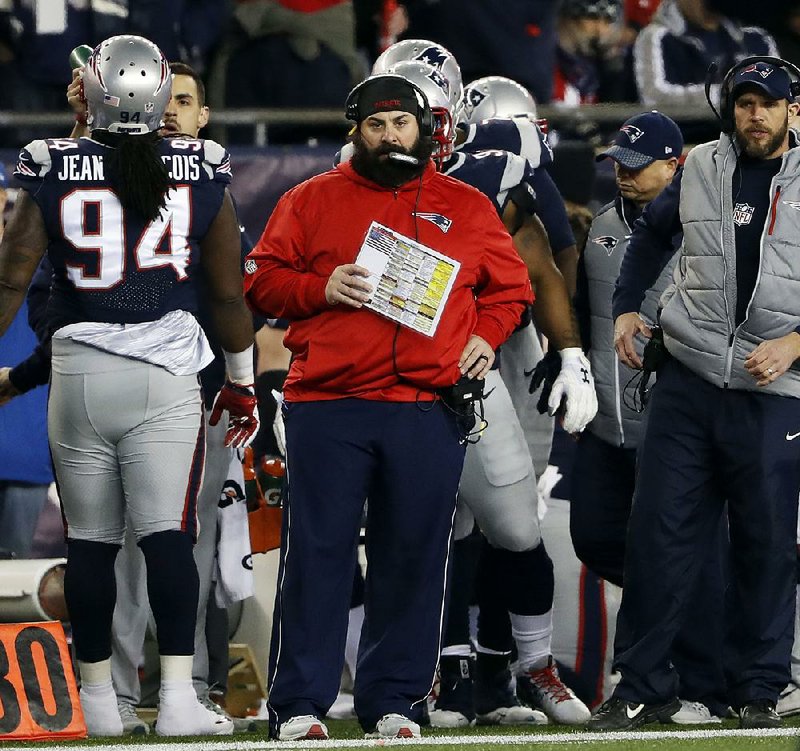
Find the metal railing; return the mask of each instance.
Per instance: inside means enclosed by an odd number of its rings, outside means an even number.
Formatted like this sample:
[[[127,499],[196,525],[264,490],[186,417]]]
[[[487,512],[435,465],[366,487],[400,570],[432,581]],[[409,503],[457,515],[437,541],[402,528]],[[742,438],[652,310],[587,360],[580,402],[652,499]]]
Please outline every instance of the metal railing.
[[[252,126],[254,130],[254,145],[263,146],[269,144],[269,127],[274,125],[319,126],[331,127],[339,125],[347,128],[347,123],[340,109],[304,108],[255,108],[251,109],[213,109],[212,126]],[[628,118],[652,108],[638,102],[573,106],[547,105],[538,107],[539,117],[546,118],[553,128],[582,122],[593,122],[599,125],[618,125]],[[0,112],[0,127],[17,128],[51,126],[55,134],[70,128],[74,121],[68,112],[44,112],[40,113]],[[678,122],[685,121],[701,122],[714,120],[714,115],[707,106],[669,105],[658,109]]]

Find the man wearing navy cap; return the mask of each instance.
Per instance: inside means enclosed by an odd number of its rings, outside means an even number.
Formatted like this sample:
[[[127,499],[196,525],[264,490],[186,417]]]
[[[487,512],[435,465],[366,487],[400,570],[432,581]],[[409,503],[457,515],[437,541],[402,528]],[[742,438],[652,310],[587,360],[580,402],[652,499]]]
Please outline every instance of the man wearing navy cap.
[[[584,345],[597,378],[598,412],[582,436],[576,448],[570,511],[570,531],[577,556],[592,572],[616,585],[622,587],[628,522],[634,491],[636,453],[643,427],[643,414],[632,406],[637,372],[619,361],[614,346],[611,296],[634,224],[647,204],[670,184],[677,171],[684,142],[679,128],[672,119],[655,111],[636,115],[621,125],[612,145],[596,157],[597,161],[609,158],[614,161],[618,191],[616,198],[596,214],[578,264],[578,281],[575,305]],[[661,716],[679,724],[720,723],[719,715],[726,709],[721,657],[706,650],[707,644],[722,641],[721,602],[723,590],[717,555],[712,558],[692,599],[694,617],[689,619],[679,633],[670,656],[680,676],[679,702]],[[655,324],[659,298],[671,279],[674,263],[671,258],[653,286],[647,291],[641,314],[649,326]],[[618,652],[625,639],[621,632],[615,640]],[[675,248],[680,243],[680,233],[675,239]],[[639,354],[644,343],[637,343]]]
[[[625,588],[618,621],[626,640],[614,663],[623,679],[589,724],[595,730],[627,729],[661,719],[677,697],[677,677],[670,661],[670,650],[706,551],[712,546],[727,501],[732,563],[729,636],[725,644],[725,668],[729,697],[743,728],[770,728],[782,723],[774,708],[780,691],[789,683],[795,600],[795,536],[800,480],[800,376],[800,253],[800,148],[788,124],[799,108],[794,100],[800,87],[793,83],[784,60],[748,58],[729,71],[719,105],[723,132],[718,140],[698,146],[689,153],[683,170],[647,208],[633,230],[614,291],[615,345],[622,362],[636,368],[643,366],[633,337],[650,335],[649,325],[638,315],[646,294],[673,253],[672,237],[684,232],[673,282],[661,298],[660,321],[669,358],[660,369],[637,459],[637,481],[629,527],[624,576]]]

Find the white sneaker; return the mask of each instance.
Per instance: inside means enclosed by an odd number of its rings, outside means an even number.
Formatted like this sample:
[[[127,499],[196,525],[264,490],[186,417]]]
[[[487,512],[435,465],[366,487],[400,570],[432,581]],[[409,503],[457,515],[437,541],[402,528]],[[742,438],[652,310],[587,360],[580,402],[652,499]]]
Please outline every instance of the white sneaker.
[[[776,706],[777,713],[781,716],[791,716],[800,713],[800,686],[794,683],[789,683],[785,689],[781,693]]]
[[[669,718],[669,722],[681,725],[720,724],[722,719],[712,714],[707,706],[700,702],[696,702],[680,699],[681,708]]]
[[[315,715],[306,715],[302,716],[295,716],[284,722],[280,726],[278,734],[278,740],[284,741],[307,740],[327,740],[329,736],[327,727]]]
[[[429,720],[431,727],[440,728],[452,728],[467,727],[474,724],[474,720],[470,721],[463,713],[454,710],[438,709],[429,710]]]
[[[110,680],[105,685],[83,685],[80,690],[79,697],[89,737],[111,737],[122,736],[124,732],[123,725],[117,705],[117,698]]]
[[[396,713],[391,713],[384,716],[378,721],[374,732],[365,734],[365,738],[382,738],[386,739],[391,738],[404,738],[408,739],[421,737],[420,726],[406,717]]]
[[[117,704],[120,717],[122,722],[124,735],[144,736],[150,734],[150,728],[148,724],[137,715],[134,705],[124,701],[118,701]]]
[[[540,669],[529,670],[517,675],[516,692],[521,703],[544,712],[555,724],[572,725],[583,725],[591,719],[591,712],[587,707],[560,678],[554,658],[550,656],[547,666]]]
[[[498,707],[491,711],[483,714],[476,714],[476,721],[478,725],[546,725],[549,721],[547,716],[544,712],[528,707],[517,704],[506,707]]]
[[[193,700],[166,700],[162,697],[160,703],[155,728],[156,734],[160,736],[229,735],[233,734],[234,725],[232,720],[204,707],[197,698],[192,688]]]
[[[354,706],[354,698],[352,693],[344,691],[340,691],[335,701],[328,711],[326,717],[339,720],[354,719],[356,716]]]

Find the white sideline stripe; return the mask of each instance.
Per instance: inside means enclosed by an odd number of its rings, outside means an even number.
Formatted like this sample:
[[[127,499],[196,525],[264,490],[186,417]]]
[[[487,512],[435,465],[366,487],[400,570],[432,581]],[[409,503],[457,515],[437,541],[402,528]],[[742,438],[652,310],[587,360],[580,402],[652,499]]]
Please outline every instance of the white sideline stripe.
[[[192,751],[268,751],[280,749],[306,749],[371,748],[389,745],[403,747],[410,746],[499,744],[503,745],[572,744],[591,742],[613,742],[623,740],[710,739],[726,737],[752,737],[759,738],[800,736],[800,727],[746,730],[730,729],[702,729],[686,731],[634,731],[599,733],[595,732],[572,732],[505,735],[447,736],[426,735],[418,739],[339,739],[323,741],[315,740],[293,741],[250,741],[238,740],[192,741],[190,737],[181,737],[172,742],[143,744],[117,743],[113,741],[107,745],[56,744],[49,742],[44,745],[24,744],[25,751],[95,751],[105,748],[114,748],[126,751],[177,751],[181,744],[191,744]],[[6,748],[13,747],[13,741],[2,744]]]

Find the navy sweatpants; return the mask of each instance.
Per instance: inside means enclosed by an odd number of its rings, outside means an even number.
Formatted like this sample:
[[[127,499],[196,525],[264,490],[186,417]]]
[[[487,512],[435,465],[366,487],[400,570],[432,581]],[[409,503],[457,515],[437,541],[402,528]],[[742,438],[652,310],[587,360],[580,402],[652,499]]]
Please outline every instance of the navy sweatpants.
[[[577,556],[592,572],[618,586],[622,587],[628,525],[633,500],[636,466],[636,449],[615,446],[586,431],[581,437],[576,449],[570,509],[570,529]],[[722,648],[725,632],[725,610],[724,605],[728,563],[728,542],[727,525],[725,521],[719,524],[716,540],[709,546],[684,612],[684,620],[675,638],[670,655],[671,660],[679,675],[679,696],[690,701],[702,701],[716,713],[723,712],[728,705],[722,661]],[[618,653],[626,648],[627,635],[623,632],[618,632],[615,645]]]
[[[646,431],[639,452],[636,489],[628,534],[623,595],[617,630],[625,635],[625,649],[617,654],[615,665],[623,677],[614,694],[626,700],[645,703],[664,702],[677,695],[677,679],[669,660],[671,645],[685,615],[685,608],[705,556],[715,540],[727,499],[732,561],[732,579],[723,659],[731,704],[736,708],[753,699],[775,700],[790,679],[789,669],[795,605],[796,563],[795,541],[800,477],[800,444],[786,439],[800,429],[800,400],[753,392],[721,389],[708,383],[674,360],[666,364],[654,389]]]
[[[342,669],[358,537],[364,504],[368,498],[366,550],[368,562],[365,595],[365,612],[354,687],[356,713],[364,729],[371,731],[382,716],[391,712],[417,717],[431,688],[438,659],[445,602],[446,573],[457,490],[464,457],[453,416],[440,404],[395,403],[347,399],[289,404],[285,410],[288,482],[269,666],[269,704],[272,729],[295,715],[324,715],[337,696]]]

